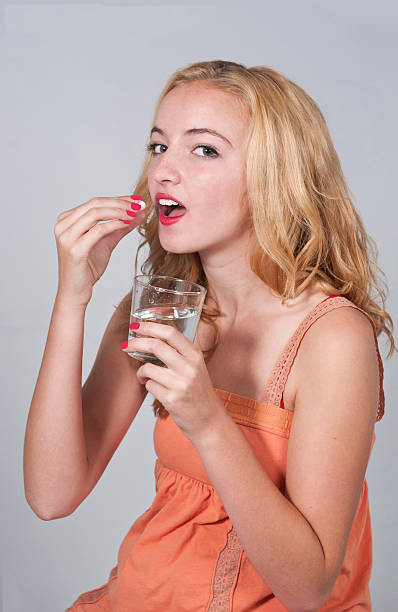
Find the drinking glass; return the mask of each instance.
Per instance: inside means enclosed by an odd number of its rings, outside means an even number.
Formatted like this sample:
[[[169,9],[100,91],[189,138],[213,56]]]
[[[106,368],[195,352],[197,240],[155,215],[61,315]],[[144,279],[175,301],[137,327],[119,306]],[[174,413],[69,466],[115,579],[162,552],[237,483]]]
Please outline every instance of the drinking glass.
[[[167,276],[151,275],[136,275],[134,279],[130,318],[130,322],[150,321],[174,327],[190,340],[194,341],[195,336],[207,290],[202,286],[193,282]],[[153,363],[162,367],[168,367],[159,358],[150,353],[134,351],[127,354],[141,361]],[[137,334],[129,328],[128,339],[136,337],[149,337],[142,334]]]

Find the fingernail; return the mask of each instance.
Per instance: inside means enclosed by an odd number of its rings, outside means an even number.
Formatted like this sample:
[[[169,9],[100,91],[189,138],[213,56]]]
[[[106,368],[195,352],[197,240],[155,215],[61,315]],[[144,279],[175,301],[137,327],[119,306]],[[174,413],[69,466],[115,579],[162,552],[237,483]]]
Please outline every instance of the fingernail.
[[[130,322],[129,328],[132,329],[138,329],[140,327],[140,323],[136,322],[132,322],[131,324]]]
[[[141,201],[137,203],[138,202],[133,202],[131,205],[131,207],[135,210],[144,210],[146,207],[146,205],[144,201],[142,199]]]
[[[135,217],[136,215],[136,213],[132,211],[126,210],[126,214],[132,217]]]
[[[120,348],[123,349],[127,348],[128,344],[128,341],[125,341],[121,343]]]

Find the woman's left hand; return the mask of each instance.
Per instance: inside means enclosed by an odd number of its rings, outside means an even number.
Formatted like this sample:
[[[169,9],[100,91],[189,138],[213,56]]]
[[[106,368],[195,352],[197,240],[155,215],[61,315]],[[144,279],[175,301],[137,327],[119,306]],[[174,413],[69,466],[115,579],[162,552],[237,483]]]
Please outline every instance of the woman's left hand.
[[[130,338],[127,347],[121,349],[127,352],[138,351],[152,354],[159,358],[167,367],[159,366],[149,362],[144,363],[137,371],[137,378],[141,384],[145,384],[145,388],[158,399],[170,414],[177,425],[193,444],[207,434],[220,416],[225,414],[224,404],[217,395],[212,384],[201,350],[180,332],[172,326],[153,322],[140,322],[140,329],[134,329],[135,333],[151,337]]]

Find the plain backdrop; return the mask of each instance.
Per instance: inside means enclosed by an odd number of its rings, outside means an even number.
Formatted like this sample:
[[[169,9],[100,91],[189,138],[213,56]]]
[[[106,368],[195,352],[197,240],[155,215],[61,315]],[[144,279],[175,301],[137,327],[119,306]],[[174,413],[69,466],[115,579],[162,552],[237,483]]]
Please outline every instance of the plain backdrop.
[[[397,323],[398,300],[396,267],[397,181],[397,83],[396,74],[398,9],[394,1],[292,1],[201,2],[9,2],[1,6],[2,110],[1,254],[2,258],[1,341],[2,406],[1,451],[1,548],[2,554],[1,595],[3,612],[62,612],[81,593],[103,585],[116,562],[119,546],[135,519],[150,506],[155,494],[152,395],[147,399],[94,490],[72,516],[52,521],[39,520],[25,500],[23,481],[23,443],[28,412],[42,357],[57,286],[57,251],[53,232],[58,214],[96,196],[112,196],[132,193],[141,165],[156,101],[167,79],[176,70],[192,62],[215,59],[243,62],[246,66],[267,65],[301,85],[314,99],[324,113],[356,206],[379,251],[379,263],[390,289],[386,307]],[[374,549],[371,595],[375,612],[396,611],[398,603],[396,572],[397,533],[396,494],[397,359],[385,360],[387,344],[383,333],[378,339],[385,369],[386,416],[376,426],[376,440],[367,471]],[[83,365],[83,382],[89,373],[113,307],[131,287],[138,235],[133,232],[117,245],[104,276],[97,283],[86,314]]]

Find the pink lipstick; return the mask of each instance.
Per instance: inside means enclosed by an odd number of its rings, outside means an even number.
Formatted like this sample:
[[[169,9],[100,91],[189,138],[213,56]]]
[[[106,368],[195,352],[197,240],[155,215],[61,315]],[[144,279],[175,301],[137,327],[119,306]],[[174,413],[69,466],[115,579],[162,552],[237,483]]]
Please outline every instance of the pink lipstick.
[[[177,222],[183,217],[185,216],[186,210],[184,210],[184,211],[181,215],[172,217],[164,215],[160,207],[157,207],[160,222],[164,225],[170,225]]]
[[[180,218],[184,216],[186,212],[186,208],[184,204],[169,194],[161,192],[157,192],[155,196],[155,200],[156,208],[159,218],[160,222],[164,225],[169,225],[177,222]],[[173,201],[176,205],[171,207],[160,203],[161,199]]]

